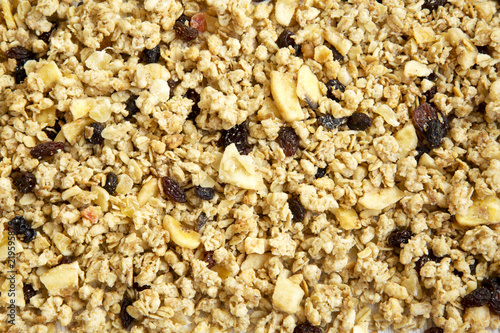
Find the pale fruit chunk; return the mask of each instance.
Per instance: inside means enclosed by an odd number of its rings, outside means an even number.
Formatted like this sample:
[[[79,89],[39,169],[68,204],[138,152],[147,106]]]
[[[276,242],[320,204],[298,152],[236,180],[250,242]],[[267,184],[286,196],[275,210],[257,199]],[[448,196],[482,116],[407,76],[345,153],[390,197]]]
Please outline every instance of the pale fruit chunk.
[[[122,200],[123,205],[120,210],[124,215],[130,218],[132,218],[135,212],[139,210],[139,205],[138,201],[136,197],[132,195],[128,195],[130,196],[126,196],[126,198]]]
[[[45,91],[47,91],[54,87],[62,77],[62,74],[57,65],[54,61],[48,61],[36,71],[36,72],[42,80],[44,83]]]
[[[14,248],[14,253],[19,253],[23,251],[23,248],[21,244],[17,239],[17,237],[13,236],[9,236],[9,232],[7,231],[3,231],[0,235],[0,262],[4,262],[9,256],[8,252],[13,250],[11,249]],[[6,263],[6,268],[10,268],[12,270],[16,267],[10,267],[10,262]],[[12,246],[12,243],[9,247],[9,239],[14,242],[14,246]]]
[[[87,59],[85,60],[85,64],[88,68],[96,70],[105,70],[109,69],[110,63],[112,60],[112,56],[106,53],[108,52],[104,51],[94,51],[93,53],[89,55]]]
[[[45,272],[40,276],[40,280],[44,285],[47,288],[49,296],[59,296],[66,297],[71,295],[71,294],[79,289],[79,266],[77,261],[72,262],[74,263],[68,264],[62,264],[55,267]]]
[[[160,192],[159,193],[158,181],[155,177],[144,184],[138,194],[137,198],[139,206],[144,206],[149,200],[151,198],[158,196]]]
[[[404,71],[404,75],[407,77],[415,76],[420,77],[426,77],[432,73],[432,70],[426,65],[414,60],[410,60],[405,64]]]
[[[435,38],[435,33],[433,28],[429,27],[415,26],[413,29],[415,41],[420,45],[425,43],[434,42]]]
[[[262,176],[255,168],[252,157],[248,156],[240,155],[235,144],[230,144],[225,150],[219,165],[219,177],[221,181],[232,184],[244,189],[255,190],[260,190],[265,188],[263,181]]]
[[[189,230],[183,227],[176,219],[166,214],[163,220],[163,224],[164,228],[168,231],[172,240],[178,245],[185,248],[192,249],[196,249],[200,245],[201,241],[200,234],[192,230]]]
[[[108,192],[103,188],[99,186],[93,185],[91,188],[91,192],[97,193],[97,198],[92,202],[100,206],[103,212],[107,211],[109,207],[109,198],[110,196]]]
[[[396,141],[398,142],[400,149],[401,158],[408,156],[409,152],[417,148],[418,140],[417,134],[413,125],[414,124],[407,124],[395,134]]]
[[[276,21],[280,24],[284,26],[288,26],[290,23],[295,13],[295,11],[299,3],[299,0],[277,0],[276,2],[275,9],[275,13]]]
[[[94,106],[96,101],[92,98],[81,98],[77,99],[73,99],[70,105],[70,110],[73,116],[73,120],[74,120],[87,116],[87,115]]]
[[[256,270],[257,269],[263,268],[265,264],[272,256],[272,255],[268,253],[266,254],[250,254],[246,256],[246,258],[241,265],[241,270],[252,269]]]
[[[338,208],[333,210],[333,213],[337,219],[340,225],[343,229],[348,230],[357,229],[361,227],[361,225],[359,217],[357,213],[354,209],[348,209]]]
[[[89,117],[94,120],[98,122],[106,122],[110,117],[112,112],[110,99],[108,98],[99,98],[95,104],[89,112]]]
[[[71,255],[72,253],[73,252],[69,250],[69,247],[72,242],[70,238],[63,234],[59,232],[57,232],[53,235],[52,240],[54,244],[58,249],[60,251],[62,255],[67,256]]]
[[[345,37],[340,33],[334,27],[330,26],[327,26],[323,33],[323,36],[330,44],[334,46],[336,50],[344,56],[346,56],[353,44],[349,39]]]
[[[3,0],[1,1],[2,7],[2,9],[4,16],[5,21],[8,28],[9,29],[14,30],[12,29],[16,29],[16,25],[13,17],[12,14],[10,2],[9,0]]]
[[[404,197],[404,193],[396,187],[380,189],[366,193],[359,199],[359,203],[368,209],[381,210],[399,201]]]
[[[304,113],[301,108],[299,100],[296,93],[296,85],[291,74],[278,72],[274,70],[271,74],[271,90],[273,98],[283,120],[291,122],[304,119]]]
[[[395,127],[399,125],[399,122],[395,113],[392,108],[385,104],[383,104],[374,110],[374,112],[378,114],[390,125]]]
[[[317,108],[319,99],[322,97],[319,82],[316,76],[307,65],[303,65],[300,69],[298,73],[297,80],[297,85],[296,92],[299,97],[300,98],[306,101],[311,108]]]
[[[66,124],[64,126],[63,124],[61,131],[68,142],[72,144],[75,144],[77,140],[81,135],[87,125],[88,126],[91,122],[92,124],[92,119],[88,118],[81,118]]]
[[[473,201],[473,205],[468,209],[467,214],[463,215],[457,214],[456,217],[457,222],[462,226],[467,227],[472,227],[480,225],[487,224],[500,223],[500,199],[495,196],[488,196],[483,199],[477,199]]]
[[[274,292],[272,298],[272,302],[274,307],[279,310],[288,313],[293,314],[300,310],[300,304],[305,294],[301,287],[287,278],[282,275],[280,275],[277,280]]]
[[[56,115],[56,108],[54,107],[50,107],[48,108],[40,111],[40,113],[36,114],[35,115],[35,120],[42,128],[46,126],[54,126],[57,118]]]

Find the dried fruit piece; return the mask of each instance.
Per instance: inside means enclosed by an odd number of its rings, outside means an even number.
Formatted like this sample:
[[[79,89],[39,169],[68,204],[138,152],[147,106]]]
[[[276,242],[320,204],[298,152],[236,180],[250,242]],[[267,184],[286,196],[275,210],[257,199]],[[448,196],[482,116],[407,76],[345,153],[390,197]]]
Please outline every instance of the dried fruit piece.
[[[424,333],[442,333],[445,331],[442,328],[438,327],[434,327],[430,328],[424,331]]]
[[[385,188],[374,190],[370,192],[366,192],[359,200],[358,202],[366,208],[369,209],[381,210],[397,202],[403,198],[405,194],[397,187],[396,186],[389,188]]]
[[[188,23],[189,25],[190,21],[190,18],[184,14],[183,14],[175,21],[178,22],[179,22],[183,24]]]
[[[276,282],[275,288],[272,297],[272,303],[275,308],[281,311],[291,314],[296,313],[300,308],[300,304],[304,296],[304,292],[300,286],[284,276],[282,273],[278,278]]]
[[[109,172],[106,177],[106,181],[104,186],[103,188],[111,195],[113,195],[115,192],[116,188],[118,184],[118,179],[117,175],[113,172]]]
[[[418,138],[414,126],[411,124],[406,124],[403,128],[398,131],[394,136],[400,148],[400,154],[402,158],[407,157],[410,152],[416,148],[418,143]]]
[[[293,333],[322,333],[322,329],[320,327],[316,326],[314,326],[308,322],[305,322],[305,323],[298,325],[295,327]]]
[[[207,268],[211,269],[216,263],[213,257],[213,251],[207,251],[206,253],[205,251],[204,259],[203,261],[207,263]]]
[[[121,321],[124,329],[128,329],[131,325],[134,320],[134,318],[126,311],[127,307],[133,304],[132,300],[130,299],[129,299],[125,294],[121,303],[120,316]]]
[[[304,119],[304,113],[302,110],[296,91],[296,85],[291,74],[276,71],[272,71],[270,76],[271,78],[271,90],[273,98],[281,116],[286,122],[291,122]]]
[[[281,48],[287,48],[290,46],[293,48],[295,57],[296,56],[300,56],[301,54],[301,46],[295,42],[295,34],[290,31],[286,29],[279,35],[279,36],[276,42],[278,47]]]
[[[248,137],[248,131],[246,121],[240,124],[235,126],[228,130],[223,130],[220,140],[221,145],[225,148],[234,142],[239,153],[243,155],[247,155],[251,149],[248,145],[247,139]]]
[[[462,298],[461,304],[465,307],[463,308],[479,307],[488,304],[492,296],[492,294],[488,288],[484,287],[479,287]]]
[[[55,31],[57,30],[57,23],[53,23],[51,29],[47,32],[42,33],[38,38],[48,44]]]
[[[346,88],[341,82],[336,79],[333,79],[328,81],[326,85],[327,89],[327,97],[338,102],[339,100],[340,99],[337,97],[337,93],[339,97],[341,95],[340,94],[336,92],[344,93]]]
[[[34,158],[40,159],[50,157],[54,155],[60,150],[64,148],[64,142],[55,142],[49,141],[47,142],[41,143],[37,145],[30,151],[30,155]]]
[[[192,120],[194,122],[197,116],[199,115],[200,111],[198,104],[199,103],[201,98],[199,94],[199,93],[196,92],[196,90],[189,88],[184,96],[184,97],[189,99],[193,101],[193,105],[189,114],[187,118],[188,120]]]
[[[189,230],[182,226],[181,223],[171,216],[165,215],[163,220],[163,224],[164,228],[168,231],[173,242],[182,247],[190,249],[195,249],[199,246],[201,242],[201,238],[199,233],[193,230]]]
[[[331,44],[330,48],[332,52],[333,60],[340,61],[344,59],[344,56],[332,45]]]
[[[434,82],[438,79],[438,77],[434,72],[430,74],[429,74],[427,78],[427,80]]]
[[[24,65],[25,62],[30,59],[35,59],[35,54],[25,48],[20,46],[16,46],[6,51],[5,53],[5,57],[18,60],[18,66],[19,65]],[[21,63],[19,63],[20,59]]]
[[[326,116],[321,116],[317,118],[318,122],[326,128],[332,130],[342,125],[347,123],[348,119],[347,117],[337,118],[335,118],[331,115],[324,115]]]
[[[200,34],[206,30],[206,14],[202,12],[196,14],[191,17],[190,26],[193,28],[197,29]]]
[[[80,269],[77,261],[75,261],[70,264],[65,264],[59,265],[50,269],[46,271],[40,276],[40,280],[44,285],[47,288],[49,296],[58,296],[67,297],[71,295],[78,290],[79,284],[79,275]]]
[[[199,31],[195,28],[190,27],[185,24],[180,22],[181,21],[176,21],[174,25],[174,29],[176,33],[177,37],[178,37],[185,41],[190,41],[195,39],[198,37]]]
[[[219,164],[219,178],[221,182],[229,183],[242,188],[252,190],[263,190],[265,187],[261,173],[257,171],[252,157],[241,155],[238,151],[235,144],[230,144],[225,150]]]
[[[43,129],[49,139],[54,140],[58,134],[61,130],[60,120],[56,120],[54,126],[48,126]]]
[[[354,113],[348,118],[347,123],[349,129],[353,130],[364,131],[370,127],[372,123],[372,121],[370,117],[366,114],[362,113]]]
[[[201,199],[206,200],[211,200],[213,199],[215,195],[215,191],[214,188],[208,187],[196,186],[194,191],[197,196]]]
[[[208,219],[207,215],[203,212],[201,212],[197,218],[197,223],[196,227],[199,232],[204,226],[208,220]]]
[[[291,197],[293,198],[289,198],[287,202],[288,202],[289,208],[292,214],[292,218],[294,222],[301,222],[304,220],[306,213],[306,209],[305,209],[297,198]]]
[[[276,0],[275,7],[275,15],[276,21],[280,24],[284,26],[288,26],[290,23],[295,13],[296,8],[299,4],[299,0]]]
[[[316,109],[318,106],[318,102],[322,95],[320,89],[319,81],[316,76],[307,65],[303,65],[299,70],[297,77],[297,85],[296,92],[298,96],[302,99],[306,101],[310,108]]]
[[[427,102],[430,102],[437,92],[437,88],[438,87],[434,86],[428,90],[423,94]]]
[[[332,212],[335,216],[341,227],[345,230],[359,229],[361,226],[361,222],[359,218],[358,214],[354,208],[350,208],[346,209],[342,208],[337,208],[332,211]]]
[[[400,245],[404,244],[407,244],[411,238],[413,236],[412,235],[411,231],[407,230],[394,230],[390,235],[388,238],[388,244],[396,248],[403,247]]]
[[[498,287],[492,291],[491,294],[491,298],[488,304],[489,308],[491,312],[497,315],[500,315],[500,287]]]
[[[324,177],[326,174],[327,167],[321,168],[318,167],[315,176],[316,179]]]
[[[429,253],[430,254],[421,256],[416,262],[415,265],[415,269],[419,275],[421,269],[427,262],[432,261],[439,263],[442,259],[443,258],[435,256],[432,250],[429,250]]]
[[[441,6],[443,6],[449,2],[446,0],[425,0],[422,6],[422,9],[427,9],[432,12]]]
[[[136,106],[136,101],[138,97],[137,95],[131,95],[127,101],[125,110],[128,111],[128,115],[125,118],[125,120],[129,120],[132,119],[133,115],[134,115],[141,110]]]
[[[278,134],[277,141],[280,146],[283,150],[285,156],[289,157],[294,156],[298,148],[300,141],[299,135],[297,135],[292,127],[285,126],[281,128]]]
[[[14,74],[15,82],[17,84],[18,84],[22,83],[27,76],[27,74],[23,66],[17,66]]]
[[[168,87],[169,85],[170,93],[169,98],[172,98],[174,95],[174,90],[178,85],[180,82],[176,80],[170,79],[167,81]]]
[[[412,115],[412,120],[414,125],[417,130],[426,140],[430,148],[436,148],[440,146],[443,138],[446,136],[448,129],[448,120],[440,114],[431,104],[425,102],[415,109]]]
[[[158,44],[157,46],[151,49],[148,49],[146,48],[143,50],[144,60],[147,64],[155,63],[159,63],[158,62],[160,58],[160,45]]]
[[[468,209],[466,215],[458,214],[455,216],[456,220],[461,226],[468,227],[472,227],[485,224],[491,224],[500,222],[500,198],[494,195],[486,197],[482,199],[477,199],[473,200],[473,205]]]
[[[20,240],[26,243],[30,242],[35,238],[37,233],[36,230],[32,229],[30,224],[26,221],[24,217],[20,216],[16,216],[11,220],[9,222],[9,227],[12,232],[17,235],[21,235]]]
[[[187,199],[184,191],[176,181],[168,177],[162,177],[161,180],[162,187],[164,194],[169,198],[167,199],[171,200],[175,202],[184,203],[188,200]]]
[[[89,143],[94,144],[101,144],[105,141],[101,134],[104,129],[104,125],[98,122],[94,122],[87,126],[91,128],[91,133],[86,139]]]
[[[23,286],[23,293],[26,306],[28,304],[29,304],[31,298],[35,296],[37,293],[37,292],[32,286],[32,285],[25,283]]]
[[[37,182],[36,178],[34,174],[30,172],[13,172],[12,175],[13,183],[21,193],[28,193],[33,192],[34,187],[35,187]]]

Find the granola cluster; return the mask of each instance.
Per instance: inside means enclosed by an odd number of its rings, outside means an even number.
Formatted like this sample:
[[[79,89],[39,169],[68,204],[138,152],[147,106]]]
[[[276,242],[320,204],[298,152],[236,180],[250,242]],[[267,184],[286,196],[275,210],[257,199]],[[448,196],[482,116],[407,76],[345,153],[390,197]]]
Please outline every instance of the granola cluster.
[[[62,327],[70,332],[212,332],[363,333],[390,328],[399,333],[434,326],[428,332],[475,332],[500,327],[500,49],[500,4],[492,0],[252,0],[83,0],[0,0],[0,273],[0,332],[55,332]],[[17,310],[14,326],[6,310],[14,302]]]

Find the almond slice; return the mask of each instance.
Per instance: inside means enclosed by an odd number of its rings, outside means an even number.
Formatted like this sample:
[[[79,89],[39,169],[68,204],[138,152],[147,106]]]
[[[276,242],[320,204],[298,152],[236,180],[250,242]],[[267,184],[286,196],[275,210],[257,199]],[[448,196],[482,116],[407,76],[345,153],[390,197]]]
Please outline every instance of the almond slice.
[[[159,193],[158,181],[155,177],[144,184],[139,192],[137,196],[138,203],[140,207],[144,206],[149,200],[151,198],[158,196],[160,192]]]
[[[92,119],[88,118],[81,118],[71,122],[64,125],[63,124],[61,131],[68,142],[74,145],[84,130],[86,126],[88,126],[91,122],[92,124]],[[56,140],[57,142],[57,138],[56,136]]]
[[[62,74],[57,65],[54,61],[48,61],[35,72],[37,73],[44,83],[45,92],[49,91],[52,88],[57,84],[62,77]]]
[[[261,174],[257,171],[256,171],[252,157],[240,155],[234,143],[226,147],[219,166],[219,177],[221,181],[229,183],[245,189],[256,190],[260,190],[265,188]]]
[[[390,125],[395,127],[399,125],[399,122],[395,113],[392,109],[392,108],[385,104],[382,104],[377,108],[373,111],[378,114]]]
[[[306,101],[309,106],[314,109],[318,107],[318,102],[322,95],[320,89],[319,82],[316,76],[307,65],[303,65],[298,72],[296,94],[297,92],[298,97]]]
[[[200,234],[192,230],[189,230],[183,227],[176,219],[166,214],[163,220],[163,224],[164,228],[168,231],[172,240],[178,245],[185,248],[192,249],[196,249],[200,245],[201,241]]]
[[[380,189],[366,193],[359,199],[359,203],[368,209],[381,210],[399,201],[404,197],[404,193],[396,187]]]
[[[80,270],[77,260],[72,263],[70,264],[62,264],[50,269],[44,273],[40,277],[40,281],[44,284],[48,291],[49,296],[60,296],[65,297],[69,296],[79,289],[78,283],[79,279],[78,274]]]
[[[333,213],[338,221],[341,227],[346,230],[359,229],[361,226],[360,220],[357,213],[354,209],[348,209],[338,208],[333,210]]]
[[[283,120],[291,122],[304,119],[304,113],[302,110],[296,91],[296,85],[291,74],[278,72],[274,70],[271,74],[271,90],[273,98]]]
[[[472,227],[485,224],[489,224],[500,223],[500,199],[495,196],[488,196],[483,199],[477,199],[473,201],[473,205],[468,209],[467,214],[463,215],[457,214],[456,219],[459,225],[466,227]]]
[[[401,158],[408,156],[409,152],[417,148],[418,140],[417,133],[413,124],[407,124],[395,134],[396,141],[398,142],[400,148]]]

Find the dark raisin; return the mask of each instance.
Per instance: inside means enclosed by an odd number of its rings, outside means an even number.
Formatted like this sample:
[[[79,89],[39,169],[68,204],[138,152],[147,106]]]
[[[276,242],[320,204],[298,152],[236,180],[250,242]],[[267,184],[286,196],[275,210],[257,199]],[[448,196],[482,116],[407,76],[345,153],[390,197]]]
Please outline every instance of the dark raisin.
[[[33,192],[37,182],[36,178],[34,174],[30,172],[13,172],[12,175],[13,183],[21,193],[28,193]]]
[[[19,64],[19,60],[24,61],[22,64],[23,66],[26,61],[31,59],[35,59],[35,54],[25,48],[20,46],[17,46],[12,48],[5,52],[5,56],[8,58],[14,59],[18,60],[18,66]]]
[[[198,37],[199,31],[195,28],[190,27],[185,24],[178,21],[176,21],[174,25],[174,29],[176,33],[177,37],[185,41],[190,41],[195,39]]]
[[[333,60],[335,60],[340,61],[344,59],[344,57],[334,46],[330,46],[331,52],[332,50]]]
[[[47,142],[41,143],[32,148],[30,152],[31,156],[34,158],[40,159],[50,157],[54,155],[60,150],[64,148],[64,142],[57,142],[49,141]]]
[[[188,23],[190,22],[190,18],[187,16],[183,14],[175,21],[183,24]]]
[[[478,264],[478,260],[474,258],[474,259],[473,263],[469,265],[470,270],[471,274],[475,274],[476,268]]]
[[[497,315],[500,315],[500,287],[496,287],[491,293],[491,298],[489,301],[488,305],[491,312]]]
[[[434,86],[428,90],[423,94],[427,102],[430,102],[437,92],[437,88],[438,87]]]
[[[176,88],[179,83],[180,82],[172,79],[169,79],[167,82],[168,85],[170,90],[170,96],[168,97],[172,98],[174,95],[174,89]]]
[[[51,28],[50,31],[40,34],[39,39],[43,41],[48,44],[50,40],[50,39],[54,33],[57,29],[57,24],[55,23],[53,23]]]
[[[434,73],[432,73],[428,75],[427,80],[434,82],[438,79],[438,76]]]
[[[37,293],[37,292],[32,286],[32,285],[26,283],[23,285],[23,289],[24,299],[26,304],[29,304],[31,298],[35,296]]]
[[[316,180],[317,178],[321,178],[325,176],[326,174],[327,167],[321,168],[318,167],[315,176]]]
[[[434,327],[430,328],[424,331],[424,333],[442,333],[445,331],[442,328],[438,327]]]
[[[203,261],[207,263],[207,268],[211,269],[216,263],[213,257],[213,251],[207,251],[206,253],[205,251],[204,259]]]
[[[128,329],[131,325],[134,319],[132,316],[130,316],[126,309],[127,309],[127,307],[133,304],[132,300],[130,299],[125,295],[121,303],[120,317],[121,319],[122,325],[124,329]]]
[[[486,45],[484,46],[476,46],[478,52],[482,54],[489,55],[490,55],[490,50],[488,46]]]
[[[133,288],[138,291],[139,291],[139,292],[144,290],[152,288],[149,285],[139,286],[140,285],[136,282],[133,283]]]
[[[14,234],[18,235],[20,240],[23,242],[28,243],[32,241],[36,236],[37,234],[36,230],[32,229],[30,224],[21,216],[18,216],[13,218],[13,219],[9,221],[9,228]]]
[[[21,234],[20,240],[25,243],[29,243],[35,239],[37,234],[37,231],[33,229],[29,228],[31,229],[26,229],[23,234]]]
[[[197,116],[199,115],[200,111],[198,104],[200,101],[200,95],[193,89],[188,89],[184,97],[189,99],[193,101],[193,105],[190,113],[189,114],[187,118],[188,120],[192,120],[194,122]]]
[[[113,195],[115,192],[116,188],[118,184],[118,180],[117,175],[113,172],[109,172],[106,176],[106,180],[105,184],[103,188],[111,195]]]
[[[289,157],[294,156],[298,148],[300,141],[299,135],[297,135],[292,127],[285,126],[281,128],[278,134],[277,141],[280,146],[283,150],[284,154]]]
[[[428,262],[433,261],[438,263],[443,259],[440,257],[436,257],[431,249],[430,251],[429,249],[429,253],[430,254],[421,256],[416,262],[415,265],[415,269],[419,275],[422,267]]]
[[[91,133],[92,133],[90,137],[86,138],[87,141],[92,144],[101,144],[105,141],[101,134],[104,129],[104,125],[98,122],[93,122],[88,126],[92,129]]]
[[[342,125],[347,123],[348,118],[346,117],[339,118],[335,118],[331,115],[324,115],[326,116],[321,116],[317,118],[318,122],[326,128],[332,130]]]
[[[53,140],[56,138],[61,129],[61,126],[58,119],[53,126],[49,127],[46,127],[42,130],[48,135],[46,136],[52,140]]]
[[[16,234],[16,235],[20,233],[21,228],[26,225],[27,225],[27,221],[21,216],[17,216],[15,217],[9,221],[9,228],[12,232]]]
[[[341,91],[339,92],[344,93],[346,88],[341,82],[336,79],[333,79],[328,81],[326,85],[327,89],[327,97],[338,102],[340,100],[336,97],[335,92],[337,91]]]
[[[154,63],[158,63],[158,62],[160,58],[160,45],[158,44],[157,46],[151,49],[149,49],[145,48],[143,51],[144,59],[145,63],[149,64]]]
[[[294,222],[301,222],[304,220],[306,213],[306,209],[305,209],[297,198],[292,197],[288,199],[288,202],[289,208],[292,214],[292,218]]]
[[[305,323],[298,325],[295,327],[293,333],[322,333],[322,329],[320,327],[311,325],[309,322],[305,322]]]
[[[74,260],[75,259],[71,256],[62,256],[60,260],[59,261],[59,265],[64,264],[69,264],[73,262]]]
[[[220,140],[220,145],[224,147],[224,148],[234,143],[237,149],[240,154],[246,155],[252,150],[248,145],[247,138],[248,140],[248,131],[246,121],[240,124],[235,126],[228,130],[223,130]]]
[[[184,190],[181,187],[176,181],[168,177],[162,177],[161,182],[164,194],[166,195],[168,199],[174,201],[174,202],[185,203],[187,200]]]
[[[200,231],[204,226],[208,220],[208,219],[207,215],[203,212],[201,212],[198,217],[197,220],[197,230]]]
[[[476,307],[480,307],[487,304],[490,300],[492,296],[492,294],[488,288],[484,287],[479,287],[462,298],[461,304],[466,308]]]
[[[446,0],[425,0],[423,6],[422,4],[422,9],[427,9],[432,12],[441,6],[443,6],[449,2]]]
[[[197,196],[201,199],[206,200],[211,200],[213,199],[215,195],[215,191],[214,188],[208,187],[196,186],[194,191]]]
[[[141,110],[136,106],[136,101],[138,97],[137,95],[131,95],[127,101],[125,110],[128,111],[128,115],[124,118],[127,120],[128,120],[132,119],[133,115],[134,115]]]
[[[423,103],[413,111],[412,117],[412,121],[419,135],[425,137],[427,143],[430,148],[440,147],[443,137],[447,135],[448,123],[447,119],[440,114],[430,103]]]
[[[301,46],[295,42],[295,34],[286,29],[279,35],[279,36],[276,42],[278,47],[281,48],[287,48],[290,46],[292,47],[295,53],[295,56],[300,56],[301,54]]]
[[[413,236],[412,235],[411,231],[407,230],[403,230],[397,229],[399,230],[395,230],[389,235],[388,240],[388,244],[393,247],[398,248],[403,247],[400,245],[404,244],[407,244],[411,238]]]
[[[14,75],[16,85],[21,83],[26,79],[27,75],[24,66],[17,66]]]
[[[370,127],[372,123],[372,119],[366,114],[362,113],[354,113],[348,118],[347,122],[347,126],[352,130],[364,131]]]
[[[442,140],[446,135],[447,132],[445,127],[442,122],[437,119],[432,119],[428,124],[428,126],[426,132],[425,131],[427,141],[430,147],[432,148],[436,148],[440,146],[442,142]]]

